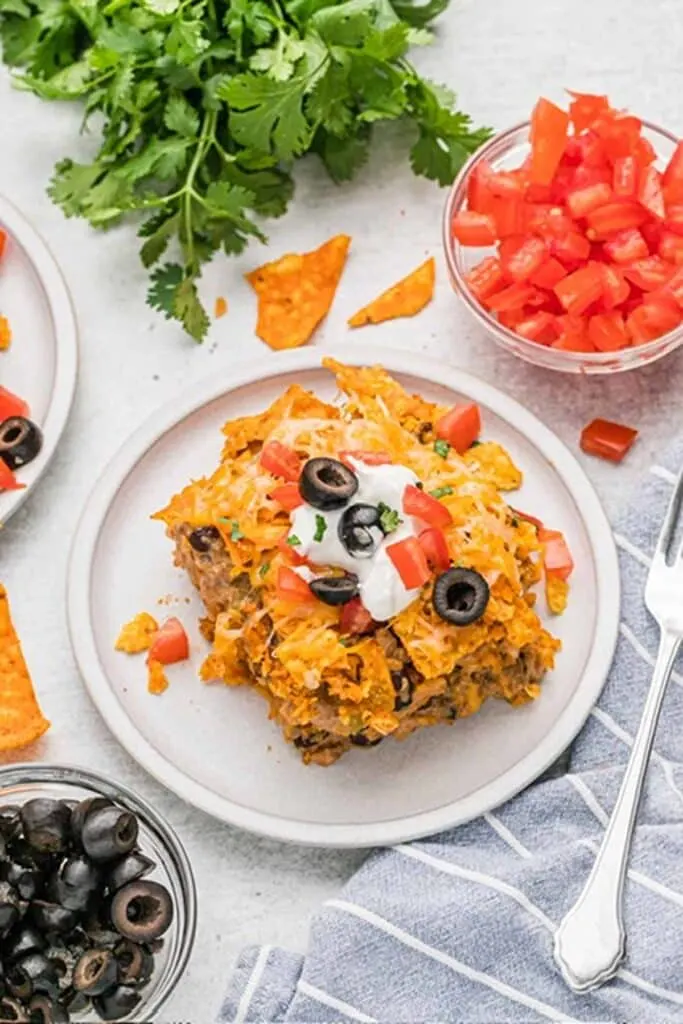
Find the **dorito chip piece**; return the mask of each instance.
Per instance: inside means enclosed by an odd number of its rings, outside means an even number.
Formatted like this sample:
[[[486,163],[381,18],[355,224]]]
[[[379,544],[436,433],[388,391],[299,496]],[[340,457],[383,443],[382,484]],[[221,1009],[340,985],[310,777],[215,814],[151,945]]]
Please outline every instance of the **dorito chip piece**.
[[[346,235],[337,235],[315,251],[303,254],[288,254],[255,270],[246,276],[258,296],[258,318],[256,331],[259,337],[275,350],[295,348],[306,343],[329,311],[345,264],[351,239]]]
[[[12,331],[9,321],[6,316],[0,314],[0,351],[5,351],[10,348],[12,340]]]
[[[161,695],[168,689],[169,683],[163,665],[158,661],[154,660],[150,660],[148,664],[148,693],[155,695]]]
[[[569,584],[564,580],[550,574],[546,574],[546,597],[549,609],[553,614],[557,615],[562,614],[565,610],[567,605],[569,590]]]
[[[430,258],[412,273],[387,290],[371,303],[356,313],[348,322],[351,327],[360,327],[369,324],[377,324],[387,320],[413,316],[420,312],[433,298],[435,283],[435,259]]]
[[[37,702],[32,683],[10,615],[9,602],[5,588],[0,583],[0,752],[20,749],[32,743],[47,731],[51,724],[43,717]]]
[[[137,654],[150,649],[159,627],[157,621],[148,612],[142,612],[134,617],[130,622],[123,626],[115,644],[115,650],[129,654]]]

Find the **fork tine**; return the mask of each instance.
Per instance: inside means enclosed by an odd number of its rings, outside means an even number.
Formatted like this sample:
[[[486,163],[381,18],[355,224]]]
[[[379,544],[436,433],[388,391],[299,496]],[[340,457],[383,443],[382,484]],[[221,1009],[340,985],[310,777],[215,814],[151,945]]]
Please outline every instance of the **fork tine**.
[[[662,526],[660,534],[655,551],[655,554],[666,560],[681,512],[683,505],[683,469],[679,476],[669,504],[665,520]]]

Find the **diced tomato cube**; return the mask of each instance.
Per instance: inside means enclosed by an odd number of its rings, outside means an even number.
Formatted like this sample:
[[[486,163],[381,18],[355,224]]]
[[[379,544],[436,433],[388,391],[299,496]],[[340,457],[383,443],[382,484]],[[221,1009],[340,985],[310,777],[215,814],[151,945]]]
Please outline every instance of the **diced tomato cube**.
[[[631,154],[626,156],[620,157],[615,160],[613,170],[613,190],[616,197],[623,198],[635,198],[638,186],[639,168],[635,157]]]
[[[672,205],[667,208],[665,224],[667,228],[674,232],[683,235],[683,204],[678,205]]]
[[[644,291],[650,291],[665,286],[675,271],[674,267],[659,256],[649,256],[623,267],[624,276],[631,282]]]
[[[569,578],[574,568],[574,563],[564,535],[559,531],[543,529],[537,533],[544,549],[544,566],[547,573],[565,580]]]
[[[557,339],[560,332],[556,316],[549,312],[540,311],[535,314],[519,322],[516,326],[516,333],[522,337],[543,345],[550,345]]]
[[[662,336],[677,327],[681,319],[681,313],[676,314],[663,303],[651,304],[645,302],[630,313],[626,321],[626,329],[634,345],[645,344]]]
[[[567,206],[572,216],[577,219],[582,218],[592,211],[610,202],[613,197],[612,190],[607,183],[589,185],[569,193],[567,197]]]
[[[614,462],[621,462],[634,443],[638,436],[638,431],[624,425],[602,419],[595,419],[584,428],[581,434],[580,445],[582,450],[587,453]]]
[[[456,405],[437,421],[435,428],[438,437],[446,441],[458,452],[462,454],[477,440],[481,432],[481,415],[479,407],[474,402],[461,405]]]
[[[575,228],[563,236],[553,238],[550,245],[552,255],[566,266],[570,266],[582,263],[589,258],[591,249],[591,242]]]
[[[591,127],[594,121],[608,113],[610,109],[608,98],[603,95],[590,94],[575,92],[570,90],[569,93],[572,97],[569,109],[571,121],[577,136]]]
[[[551,185],[528,184],[525,195],[527,200],[532,204],[550,204],[552,201],[552,189]]]
[[[448,509],[439,499],[412,485],[407,485],[403,497],[403,511],[405,515],[415,517],[432,527],[444,528],[452,524],[452,516]]]
[[[565,329],[558,339],[552,343],[552,348],[556,350],[589,353],[596,351],[592,343],[588,337],[586,330],[577,327],[572,329]]]
[[[548,257],[541,265],[530,277],[530,283],[539,288],[548,290],[553,289],[555,285],[567,275],[567,270],[560,261],[553,257]]]
[[[501,260],[504,272],[509,279],[516,282],[526,281],[541,267],[548,255],[548,250],[545,242],[537,237],[532,236],[525,239],[510,255],[504,257],[501,247]]]
[[[493,197],[491,215],[493,219],[498,238],[503,239],[512,235],[525,234],[527,227],[527,204],[520,198],[507,198]]]
[[[16,417],[28,417],[30,413],[28,404],[21,398],[0,385],[0,424],[8,419]]]
[[[495,293],[484,301],[484,305],[493,312],[500,313],[520,309],[531,302],[538,293],[536,289],[524,283],[515,283]]]
[[[664,220],[666,214],[661,174],[654,166],[650,165],[643,169],[639,177],[637,197],[641,205],[657,220]]]
[[[588,167],[605,167],[607,160],[605,150],[603,143],[595,131],[589,130],[576,139],[581,152],[581,163]]]
[[[508,171],[504,170],[498,171],[491,171],[487,178],[487,187],[494,196],[501,198],[523,198],[526,186],[524,171],[519,170]]]
[[[640,119],[632,115],[617,112],[613,112],[608,115],[597,119],[593,125],[593,130],[602,141],[607,158],[612,163],[620,157],[630,155],[640,137],[642,126]]]
[[[570,191],[574,188],[575,168],[571,166],[560,166],[554,176],[551,186],[551,201],[555,204],[560,205],[564,205]]]
[[[582,267],[566,277],[555,286],[554,291],[565,309],[572,315],[577,315],[586,311],[591,304],[601,298],[603,291],[603,280],[600,264],[590,263]]]
[[[667,292],[673,297],[681,309],[683,309],[683,268],[679,268],[674,274],[668,282],[666,288]]]
[[[679,234],[673,231],[662,231],[659,240],[659,247],[657,251],[661,259],[665,259],[677,266],[683,265],[683,234]]]
[[[452,236],[465,246],[472,247],[485,247],[493,244],[496,240],[496,226],[491,215],[468,210],[459,211],[453,218],[452,225]]]
[[[7,237],[6,233],[0,229],[0,260],[2,259],[6,245]]]
[[[467,202],[469,210],[480,213],[490,213],[494,197],[488,185],[489,176],[493,173],[490,164],[486,161],[480,160],[473,168],[469,175],[467,183]]]
[[[531,149],[531,157],[529,175],[530,183],[538,185],[549,185],[552,181],[565,149],[569,124],[569,114],[542,97],[537,103],[532,114],[530,135]]]
[[[637,228],[647,221],[648,213],[641,205],[627,200],[621,200],[606,205],[592,211],[586,216],[590,230],[589,235],[592,239],[597,240],[608,238],[621,231],[630,228]]]
[[[373,626],[373,618],[364,606],[360,598],[354,598],[342,607],[340,618],[339,628],[341,635],[361,635],[368,632]]]
[[[608,264],[602,264],[601,270],[603,281],[603,291],[602,302],[606,312],[608,312],[620,305],[628,299],[630,292],[630,285],[619,268]]]
[[[148,661],[155,661],[165,665],[169,665],[185,660],[189,657],[189,641],[185,630],[181,622],[174,616],[165,621],[157,632],[148,653]]]
[[[383,451],[357,450],[344,450],[339,453],[339,460],[353,470],[354,468],[350,460],[355,460],[369,466],[378,466],[391,464],[392,460],[390,455]]]
[[[282,565],[278,570],[276,586],[276,592],[279,599],[293,603],[313,603],[316,599],[309,585],[295,570]]]
[[[285,511],[293,511],[297,508],[303,505],[304,501],[300,493],[298,483],[293,482],[280,485],[274,489],[270,494],[271,499],[278,503]]]
[[[412,537],[389,545],[384,549],[397,570],[406,589],[416,589],[421,587],[430,579],[432,574],[424,552],[417,538]]]
[[[450,555],[447,542],[443,533],[440,529],[431,527],[421,531],[418,537],[419,544],[423,551],[428,562],[433,569],[438,572],[442,572],[448,569],[451,563]]]
[[[572,191],[576,191],[599,184],[606,184],[611,186],[613,175],[610,167],[606,164],[595,166],[580,164],[574,171],[572,183]]]
[[[292,449],[278,441],[269,441],[263,446],[260,456],[260,464],[267,471],[286,480],[293,482],[299,479],[301,468],[301,461],[297,453]]]
[[[675,150],[664,172],[662,182],[666,197],[668,203],[683,203],[683,141],[679,141]]]
[[[23,489],[26,485],[19,482],[13,472],[1,458],[0,461],[0,492],[5,491],[13,491]]]
[[[652,220],[643,224],[639,230],[646,242],[650,253],[656,254],[658,250],[664,225],[659,221]]]
[[[588,325],[588,337],[598,351],[616,351],[628,347],[630,340],[626,332],[622,315],[617,311],[612,311],[591,316]]]
[[[636,228],[630,228],[617,233],[604,244],[605,251],[612,260],[617,263],[630,263],[648,256],[649,252],[648,246],[641,232]]]
[[[466,274],[465,280],[473,296],[480,302],[489,297],[502,288],[505,282],[504,276],[500,260],[495,257],[487,257]]]
[[[657,158],[657,154],[651,142],[646,137],[641,135],[636,141],[633,148],[633,154],[639,167],[642,168],[647,166],[652,163],[656,162]]]

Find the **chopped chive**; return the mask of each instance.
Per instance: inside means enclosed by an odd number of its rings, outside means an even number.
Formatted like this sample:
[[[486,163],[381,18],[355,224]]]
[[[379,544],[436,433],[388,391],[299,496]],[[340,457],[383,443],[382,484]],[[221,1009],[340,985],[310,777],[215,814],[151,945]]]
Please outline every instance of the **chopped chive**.
[[[231,524],[231,532],[230,537],[231,541],[236,542],[242,539],[244,539],[244,535],[240,528],[238,521],[233,520]]]
[[[288,538],[286,542],[289,546],[296,546],[302,544],[300,539],[297,535],[291,534]]]
[[[455,492],[451,486],[441,486],[429,492],[431,496],[440,499],[446,496],[452,495]]]
[[[353,645],[354,641],[350,636],[340,636],[339,639],[340,644],[345,647],[349,647]]]
[[[439,439],[434,442],[433,448],[435,452],[443,458],[447,458],[450,451],[451,446],[445,440]]]
[[[322,541],[327,529],[327,521],[322,515],[316,514],[315,518],[316,528],[313,540],[318,543]]]
[[[261,565],[258,572],[260,577],[263,578],[266,576],[270,568],[270,563],[266,562]]]
[[[477,440],[476,440],[471,443],[470,448],[475,448],[481,445],[482,443],[481,441]]]

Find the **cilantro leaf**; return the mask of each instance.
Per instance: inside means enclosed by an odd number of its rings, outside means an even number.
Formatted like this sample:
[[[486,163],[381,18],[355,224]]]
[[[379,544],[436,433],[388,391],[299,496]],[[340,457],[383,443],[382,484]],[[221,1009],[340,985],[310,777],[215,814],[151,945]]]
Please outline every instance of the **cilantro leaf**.
[[[446,486],[437,487],[429,492],[431,496],[440,499],[444,497],[452,495],[455,492],[451,486],[446,485]]]
[[[303,111],[303,103],[309,82],[309,76],[297,76],[285,82],[276,82],[264,75],[249,72],[234,78],[218,90],[219,97],[226,101],[230,108],[230,124],[233,137],[244,147],[263,153],[271,153],[279,159],[286,161],[303,152],[310,144],[312,131]]]
[[[300,538],[294,534],[290,534],[286,541],[287,545],[292,546],[300,546],[301,542]]]
[[[185,97],[179,94],[173,94],[169,99],[164,114],[164,123],[168,130],[179,135],[191,138],[196,137],[199,131],[200,123],[199,116],[196,110]]]
[[[145,267],[149,267],[158,261],[167,249],[170,239],[177,232],[179,218],[177,214],[169,216],[164,211],[150,218],[141,225],[137,235],[146,239],[140,250],[141,261]]]
[[[427,0],[427,2],[416,2],[416,0],[391,0],[392,6],[399,18],[413,26],[422,27],[428,24],[445,11],[451,0]]]
[[[450,453],[451,447],[447,441],[441,439],[437,439],[433,445],[434,452],[443,458],[446,459]]]
[[[321,130],[318,134],[313,147],[320,157],[331,178],[338,183],[351,180],[362,166],[366,163],[369,156],[369,135],[361,124],[357,133],[341,138]]]
[[[183,279],[183,268],[177,264],[165,264],[152,272],[151,277],[152,283],[148,292],[147,300],[150,306],[163,314],[168,320],[175,315],[174,311],[175,295]]]
[[[380,514],[380,527],[385,535],[395,531],[403,522],[398,511],[391,508],[381,501],[378,505],[378,510]]]

